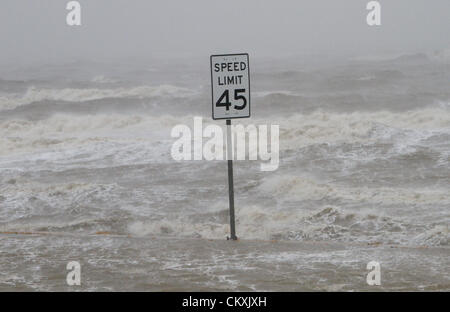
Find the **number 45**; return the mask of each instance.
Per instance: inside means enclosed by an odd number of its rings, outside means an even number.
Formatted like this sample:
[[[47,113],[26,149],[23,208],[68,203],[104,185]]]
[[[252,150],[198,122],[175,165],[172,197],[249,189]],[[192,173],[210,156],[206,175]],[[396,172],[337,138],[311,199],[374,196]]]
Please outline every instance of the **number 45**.
[[[216,103],[216,107],[226,107],[227,112],[228,111],[231,105],[230,101],[229,100],[229,89],[225,90]],[[238,95],[241,93],[245,93],[245,89],[235,89],[234,92],[234,98],[237,102],[237,100],[242,100],[243,104],[239,106],[240,105],[234,105],[234,109],[241,110],[245,108],[247,104],[247,101],[244,95]]]

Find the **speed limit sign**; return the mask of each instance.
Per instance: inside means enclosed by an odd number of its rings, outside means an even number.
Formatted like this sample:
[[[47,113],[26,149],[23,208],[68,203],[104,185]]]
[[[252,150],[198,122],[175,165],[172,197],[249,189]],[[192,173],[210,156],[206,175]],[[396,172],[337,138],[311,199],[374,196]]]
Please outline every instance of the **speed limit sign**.
[[[246,52],[241,54],[212,55],[210,59],[211,65],[212,108],[212,119],[222,119],[246,118],[250,117],[250,88],[249,65],[249,57]]]
[[[227,151],[228,173],[229,195],[230,221],[230,240],[237,240],[235,228],[234,197],[233,168],[232,134],[231,131],[231,119],[240,118],[246,118],[250,117],[250,88],[249,65],[249,57],[246,52],[241,54],[212,55],[210,58],[211,72],[212,104],[212,118],[216,120],[219,119],[226,119],[227,131]]]

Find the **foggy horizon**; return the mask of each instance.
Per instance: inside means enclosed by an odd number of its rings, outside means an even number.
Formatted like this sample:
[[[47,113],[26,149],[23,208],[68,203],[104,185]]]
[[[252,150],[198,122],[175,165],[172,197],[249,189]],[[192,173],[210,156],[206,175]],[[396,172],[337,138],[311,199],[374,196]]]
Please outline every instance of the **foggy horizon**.
[[[135,59],[203,59],[214,53],[247,52],[257,59],[264,58],[316,57],[323,55],[332,58],[363,56],[403,53],[423,53],[448,49],[450,45],[447,33],[450,28],[448,16],[450,2],[444,0],[428,1],[381,1],[381,26],[371,27],[366,24],[367,1],[355,0],[340,2],[323,0],[314,2],[285,0],[280,2],[254,1],[239,2],[234,0],[225,2],[200,0],[168,3],[158,0],[150,3],[139,0],[131,3],[121,0],[91,2],[80,0],[82,26],[66,26],[66,1],[53,1],[49,0],[36,2],[5,0],[0,15],[0,39],[2,44],[0,64],[11,66],[33,64],[65,63],[78,60],[105,62],[118,60],[131,61]]]
[[[283,302],[294,308],[304,303],[304,297],[295,298],[291,292],[450,292],[450,18],[450,0],[269,0],[200,0],[182,1],[146,0],[1,0],[0,21],[0,292],[179,292],[146,299],[150,309],[161,306],[170,310],[275,310]],[[273,301],[271,292],[290,293]],[[320,307],[322,302],[315,294],[312,303]]]

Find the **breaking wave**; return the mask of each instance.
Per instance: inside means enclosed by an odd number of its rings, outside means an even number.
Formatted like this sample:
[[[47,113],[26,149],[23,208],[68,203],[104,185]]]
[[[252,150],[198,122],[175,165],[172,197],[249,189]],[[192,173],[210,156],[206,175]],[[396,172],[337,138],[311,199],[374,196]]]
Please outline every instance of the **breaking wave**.
[[[161,85],[157,86],[143,86],[127,88],[105,89],[90,88],[82,89],[69,88],[61,89],[39,89],[35,87],[31,87],[23,94],[0,94],[0,110],[13,109],[20,106],[47,100],[55,101],[76,102],[80,102],[96,100],[108,98],[140,98],[163,97],[178,97],[182,98],[195,95],[197,91],[186,88],[169,85]]]
[[[325,198],[329,198],[334,200],[353,201],[367,203],[367,202],[386,205],[395,204],[450,204],[450,194],[447,189],[438,189],[434,188],[426,189],[422,188],[418,190],[414,189],[386,187],[379,187],[375,188],[365,187],[349,187],[341,186],[331,183],[326,183],[318,182],[313,179],[303,178],[298,176],[288,175],[276,175],[271,178],[265,180],[259,187],[260,192],[267,195],[271,195],[279,199],[300,200],[320,200]]]
[[[379,112],[358,112],[346,114],[317,111],[310,114],[298,114],[282,119],[272,119],[271,124],[280,124],[280,150],[286,150],[299,148],[314,144],[330,144],[363,142],[367,143],[391,140],[393,136],[398,136],[399,144],[405,144],[437,135],[450,133],[450,112],[449,108],[429,108],[399,113],[385,111]],[[0,122],[0,130],[2,134],[0,138],[0,154],[8,154],[45,147],[50,145],[63,147],[72,142],[84,142],[116,135],[124,139],[131,138],[135,136],[144,138],[151,134],[160,133],[163,138],[170,139],[170,129],[177,124],[185,124],[192,127],[193,116],[178,117],[170,115],[152,116],[144,114],[112,114],[83,115],[55,114],[45,120],[10,119]],[[254,118],[251,122],[257,124],[268,124],[267,120]],[[206,119],[203,126],[212,122]],[[250,123],[250,121],[242,121],[244,125]]]
[[[179,123],[188,123],[192,122],[192,117],[178,118],[168,115],[156,117],[150,116],[112,114],[90,115],[85,116],[62,114],[56,114],[44,120],[33,121],[21,119],[16,119],[0,122],[0,130],[2,134],[0,138],[0,155],[11,155],[15,153],[28,152],[45,148],[67,148],[76,145],[80,145],[90,143],[98,143],[103,141],[114,140],[125,142],[143,141],[158,138],[157,133],[163,129],[159,137],[170,138],[170,128]]]
[[[366,142],[380,139],[380,136],[390,135],[384,131],[409,130],[434,131],[450,132],[450,110],[443,108],[427,108],[398,113],[386,111],[372,112],[334,113],[320,111],[316,111],[310,114],[297,114],[282,120],[272,122],[280,124],[280,147],[286,149],[314,144],[329,143],[352,142]],[[381,125],[384,130],[379,132]]]
[[[449,241],[448,227],[440,225],[427,225],[407,223],[401,220],[385,216],[379,216],[371,213],[351,212],[346,212],[335,206],[327,206],[308,213],[300,210],[280,211],[262,208],[258,206],[245,206],[237,212],[236,225],[241,236],[247,239],[268,240],[333,241],[376,244],[411,245],[447,246]],[[213,213],[206,213],[180,217],[178,216],[167,217],[161,220],[141,220],[131,222],[128,226],[128,230],[132,235],[141,236],[153,235],[173,237],[194,237],[212,239],[223,239],[229,234],[228,212],[225,208]]]

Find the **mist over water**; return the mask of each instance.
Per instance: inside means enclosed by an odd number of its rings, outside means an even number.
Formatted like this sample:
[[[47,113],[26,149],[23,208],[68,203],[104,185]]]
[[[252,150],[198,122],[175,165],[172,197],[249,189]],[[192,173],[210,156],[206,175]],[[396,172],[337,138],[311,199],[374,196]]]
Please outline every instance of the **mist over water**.
[[[411,0],[381,1],[381,26],[367,26],[367,1],[232,0],[150,1],[81,1],[81,26],[67,26],[65,1],[2,0],[0,15],[0,290],[100,291],[123,290],[154,291],[259,291],[450,290],[449,224],[450,220],[450,54],[448,0]],[[193,128],[194,117],[203,116],[203,127],[213,124],[225,127],[225,122],[211,120],[210,54],[249,53],[250,66],[252,118],[235,120],[232,124],[279,125],[280,161],[277,171],[261,172],[260,161],[234,161],[237,242],[225,241],[229,233],[227,161],[173,161],[171,129],[180,123]],[[80,261],[82,268],[82,286],[66,286],[67,262]],[[369,286],[366,282],[367,266],[371,260],[381,263],[382,286]]]
[[[193,116],[203,116],[205,125],[215,123],[210,118],[210,92],[207,68],[154,64],[113,68],[107,64],[82,62],[10,72],[0,82],[0,231],[46,233],[34,238],[2,237],[2,249],[10,254],[1,258],[0,264],[9,274],[0,275],[1,288],[63,290],[56,280],[40,284],[28,261],[46,260],[38,274],[53,274],[54,267],[63,266],[59,254],[69,253],[89,263],[88,271],[102,265],[92,262],[104,253],[105,243],[120,254],[120,258],[110,257],[125,265],[143,244],[166,259],[155,259],[158,282],[131,283],[126,289],[182,290],[181,284],[163,275],[170,272],[183,274],[185,265],[195,263],[191,278],[199,278],[197,289],[286,290],[285,282],[265,282],[250,273],[239,278],[241,270],[263,270],[266,264],[288,266],[273,273],[308,270],[325,274],[327,270],[314,260],[310,250],[325,244],[329,250],[319,256],[333,268],[336,257],[353,258],[367,250],[366,262],[380,258],[405,274],[412,268],[422,277],[420,286],[414,279],[384,286],[399,289],[448,289],[450,198],[448,187],[450,183],[450,75],[448,58],[425,54],[407,54],[385,59],[351,59],[302,69],[301,63],[286,59],[277,64],[258,59],[252,65],[252,118],[242,124],[280,124],[280,167],[274,172],[260,172],[259,161],[235,161],[235,180],[237,234],[242,240],[234,251],[221,244],[229,233],[226,161],[174,161],[170,155],[172,127],[178,124],[193,126]],[[353,285],[345,275],[329,277],[330,285],[311,280],[305,284],[305,276],[299,273],[294,289],[352,289],[365,287],[363,281]],[[135,276],[129,263],[118,276],[114,274],[97,285],[91,275],[88,290],[119,289],[120,279]],[[233,255],[246,259],[255,245],[263,245],[255,262],[242,261],[228,268],[223,267],[223,261]],[[152,265],[147,255],[136,260],[136,271]],[[387,258],[389,245],[399,249],[396,259]],[[446,274],[433,277],[427,266],[431,260],[436,271]],[[177,255],[187,247],[197,250],[198,254]],[[303,269],[295,268],[296,261],[308,262]],[[100,237],[95,233],[110,233],[111,239]],[[200,273],[207,264],[212,275]],[[426,247],[434,256],[419,252]],[[82,244],[74,244],[81,237],[86,237]],[[72,68],[72,76],[63,75]],[[351,276],[351,266],[344,269]],[[71,249],[62,246],[70,241]],[[409,256],[415,253],[416,264]],[[205,257],[204,263],[199,263],[199,257]],[[59,259],[53,266],[51,258]],[[290,69],[276,71],[274,67]],[[22,261],[25,252],[29,260]],[[12,269],[10,261],[18,263]],[[266,242],[275,239],[279,244]]]

